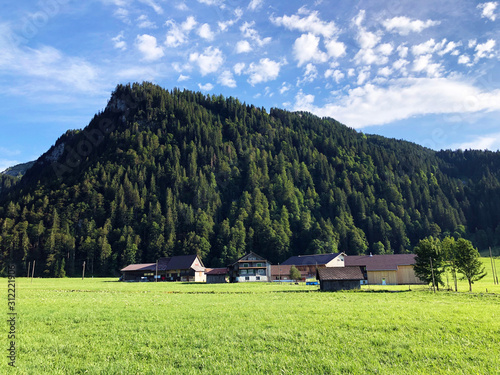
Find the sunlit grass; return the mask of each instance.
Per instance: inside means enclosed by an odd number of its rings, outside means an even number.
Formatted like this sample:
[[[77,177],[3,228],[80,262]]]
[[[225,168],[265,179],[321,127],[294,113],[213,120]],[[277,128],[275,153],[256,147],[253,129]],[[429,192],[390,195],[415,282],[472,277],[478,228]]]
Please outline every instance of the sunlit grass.
[[[432,293],[424,286],[399,286],[371,286],[355,292],[322,293],[314,286],[279,284],[237,284],[215,285],[172,283],[120,283],[112,279],[33,279],[19,278],[17,282],[18,336],[16,341],[18,349],[16,371],[12,372],[2,359],[0,373],[39,374],[196,374],[330,374],[342,373],[371,374],[491,374],[498,373],[500,366],[500,291],[487,278],[474,285],[474,293],[464,293],[467,289],[467,282],[460,282],[461,293],[447,292]],[[3,278],[1,291],[7,295],[7,281]]]

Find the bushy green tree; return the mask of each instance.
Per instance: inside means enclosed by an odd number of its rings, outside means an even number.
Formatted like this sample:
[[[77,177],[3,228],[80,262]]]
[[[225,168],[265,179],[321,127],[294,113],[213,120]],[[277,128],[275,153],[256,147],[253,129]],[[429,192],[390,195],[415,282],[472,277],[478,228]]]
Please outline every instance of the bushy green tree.
[[[454,247],[455,259],[457,271],[463,275],[462,279],[467,280],[469,284],[469,291],[472,291],[472,284],[476,281],[480,280],[486,276],[485,268],[479,259],[480,255],[477,249],[473,247],[472,243],[470,241],[463,239],[458,239]]]
[[[414,251],[416,255],[414,270],[417,277],[428,284],[433,282],[439,291],[439,285],[444,286],[444,283],[442,279],[442,275],[444,271],[444,259],[439,239],[431,237],[419,241],[419,242]]]

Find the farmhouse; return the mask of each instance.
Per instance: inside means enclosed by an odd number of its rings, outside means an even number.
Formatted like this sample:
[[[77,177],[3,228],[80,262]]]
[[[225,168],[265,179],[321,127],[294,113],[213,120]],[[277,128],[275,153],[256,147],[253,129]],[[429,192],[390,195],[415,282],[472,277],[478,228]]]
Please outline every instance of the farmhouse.
[[[361,267],[357,266],[353,266],[349,267],[343,267],[321,268],[317,269],[317,277],[320,282],[320,290],[325,291],[332,291],[356,289],[360,289],[361,280],[364,280],[364,276]]]
[[[206,282],[205,268],[200,258],[196,255],[186,255],[164,258],[160,258],[157,263],[137,264],[130,265],[122,269],[123,277],[123,281],[139,281],[146,277],[148,281],[154,281],[156,273],[158,276],[158,280],[161,281]]]
[[[300,255],[291,257],[281,264],[281,266],[288,266],[295,265],[298,270],[300,271],[303,278],[308,278],[317,276],[316,275],[317,268],[344,267],[344,263],[345,253],[332,253],[330,254]],[[288,278],[289,276],[289,268],[288,270]]]
[[[395,285],[422,284],[421,280],[416,277],[413,268],[415,261],[415,254],[390,254],[386,255],[347,256],[345,256],[345,266],[359,266],[363,268],[367,278],[368,284]]]
[[[271,263],[262,257],[252,252],[250,252],[239,259],[228,267],[230,282],[247,282],[251,281],[266,282],[271,281]]]
[[[206,272],[206,280],[207,284],[223,283],[227,283],[228,281],[228,269],[226,268],[216,268],[212,269],[207,269]]]

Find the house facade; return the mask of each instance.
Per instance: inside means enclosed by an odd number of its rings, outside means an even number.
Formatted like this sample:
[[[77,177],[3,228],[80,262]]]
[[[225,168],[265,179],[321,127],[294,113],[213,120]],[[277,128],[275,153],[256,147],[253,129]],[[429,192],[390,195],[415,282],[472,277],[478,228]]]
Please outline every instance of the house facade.
[[[252,252],[250,252],[239,259],[228,267],[229,273],[229,278],[230,282],[267,282],[271,281],[271,263],[264,258]]]
[[[346,255],[345,260],[346,266],[360,266],[365,273],[368,284],[377,285],[398,285],[421,284],[423,283],[415,274],[413,268],[415,261],[415,254],[388,254],[386,255],[347,256]]]
[[[121,269],[123,281],[155,281],[155,276],[158,281],[206,282],[205,267],[200,258],[195,254],[193,255],[186,255],[164,258],[160,258],[157,263],[137,264],[133,264]]]

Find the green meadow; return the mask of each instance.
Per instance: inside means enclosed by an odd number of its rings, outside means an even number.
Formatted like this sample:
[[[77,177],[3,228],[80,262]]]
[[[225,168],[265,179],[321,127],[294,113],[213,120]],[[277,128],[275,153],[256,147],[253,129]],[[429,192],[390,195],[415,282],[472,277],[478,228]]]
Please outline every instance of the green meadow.
[[[494,286],[490,271],[487,277],[474,285],[473,292],[468,294],[466,282],[460,281],[460,293],[445,291],[434,293],[424,286],[365,287],[360,291],[336,292],[319,292],[316,286],[277,284],[233,284],[217,285],[170,283],[122,283],[112,279],[35,279],[17,278],[16,369],[8,367],[6,355],[2,355],[0,373],[27,374],[378,374],[500,374],[500,286]],[[4,321],[7,321],[7,279],[1,279],[4,305]],[[2,335],[3,354],[8,350],[7,324]]]

